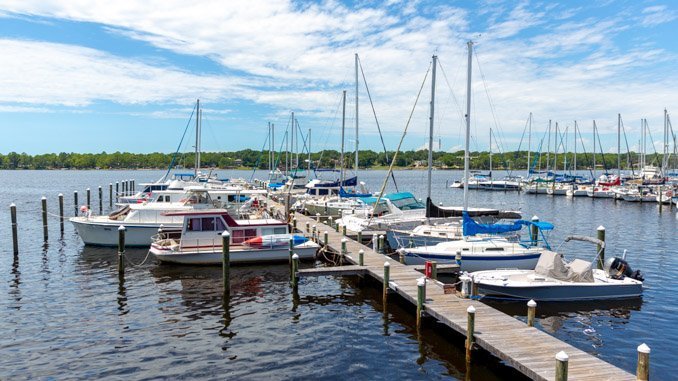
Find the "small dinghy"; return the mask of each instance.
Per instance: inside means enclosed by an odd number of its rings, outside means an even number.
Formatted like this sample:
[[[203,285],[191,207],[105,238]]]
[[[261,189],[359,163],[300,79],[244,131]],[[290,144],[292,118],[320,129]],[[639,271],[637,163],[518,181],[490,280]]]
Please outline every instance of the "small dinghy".
[[[495,296],[527,300],[531,299],[539,301],[568,301],[617,299],[639,297],[642,293],[643,278],[640,271],[633,271],[623,257],[610,258],[605,262],[603,270],[592,268],[597,261],[598,255],[592,262],[576,259],[568,263],[563,259],[562,254],[551,251],[543,251],[534,270],[520,270],[514,269],[479,271],[469,274],[472,281],[477,285],[478,293],[487,297]],[[578,236],[570,236],[565,241],[577,240],[595,243],[604,249],[604,242],[594,238]]]

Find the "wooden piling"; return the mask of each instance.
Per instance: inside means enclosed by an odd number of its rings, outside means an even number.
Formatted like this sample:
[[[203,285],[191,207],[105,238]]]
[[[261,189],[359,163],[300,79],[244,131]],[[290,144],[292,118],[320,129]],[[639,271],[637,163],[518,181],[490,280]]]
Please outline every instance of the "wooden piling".
[[[318,239],[317,238],[316,234],[317,226],[314,224],[312,227],[312,240],[317,242]]]
[[[534,326],[534,322],[536,310],[537,303],[533,300],[529,300],[527,304],[528,308],[527,317],[527,324],[530,328]]]
[[[11,222],[12,234],[13,252],[14,256],[18,256],[18,229],[16,211],[16,205],[13,203],[11,203],[10,206]]]
[[[102,187],[100,186],[98,187],[99,205],[99,215],[102,215],[103,213],[103,196]]]
[[[310,222],[308,221],[306,221],[305,226],[305,231],[308,232],[310,231]]]
[[[221,234],[222,238],[222,269],[223,291],[224,295],[230,295],[230,235],[228,231],[225,231]]]
[[[109,208],[112,208],[113,204],[113,184],[111,183],[109,183]]]
[[[360,249],[358,253],[358,262],[359,266],[364,266],[364,250]]]
[[[375,253],[379,252],[378,251],[378,236],[377,234],[373,234],[372,239],[372,248]]]
[[[295,252],[292,257],[292,285],[295,290],[297,289],[298,285],[299,275],[298,277],[299,261],[299,257]]]
[[[121,185],[121,194],[124,198],[127,194],[127,180],[122,180]]]
[[[383,288],[383,304],[386,305],[389,287],[390,277],[390,264],[387,260],[384,264]]]
[[[530,231],[531,241],[532,245],[537,245],[539,238],[539,231],[538,227],[533,224],[531,225],[530,226]],[[532,217],[531,222],[534,223],[539,222],[539,219],[536,215]]]
[[[417,282],[417,303],[416,320],[416,324],[417,328],[421,328],[421,322],[423,314],[425,299],[425,291],[426,283],[425,279],[419,279]]]
[[[44,195],[41,199],[42,211],[42,215],[43,233],[44,241],[48,241],[48,231],[47,210],[47,200],[45,196]]]
[[[329,240],[328,235],[329,235],[328,231],[324,231],[323,243],[325,246],[329,245]]]
[[[121,225],[118,229],[118,273],[120,278],[124,277],[125,266],[124,262],[125,244],[125,237],[126,229],[124,225]]]
[[[644,343],[637,347],[638,357],[636,374],[637,380],[641,381],[645,381],[649,380],[649,374],[650,348]]]
[[[90,188],[87,188],[86,191],[86,204],[88,211],[91,210],[91,192]]]
[[[363,240],[362,239],[362,231],[358,231],[357,234],[357,242],[361,244],[362,244]]]
[[[116,203],[118,202],[119,194],[120,189],[119,188],[120,185],[119,182],[115,182],[115,197]]]
[[[431,261],[431,278],[435,280],[437,280],[437,262],[435,261]]]
[[[603,269],[604,265],[605,257],[605,250],[604,246],[598,245],[597,246],[597,251],[599,254],[597,263],[598,269]],[[602,241],[605,242],[605,227],[601,225],[597,229],[597,238]]]
[[[74,191],[74,215],[77,216],[78,214],[78,191]]]
[[[475,314],[476,310],[474,306],[472,305],[467,308],[467,338],[465,342],[466,362],[470,364],[471,358],[471,352],[474,341]]]
[[[297,220],[295,216],[292,220],[293,230],[292,228],[292,233],[295,233],[297,230]]]
[[[399,263],[404,264],[406,264],[405,252],[399,250]]]
[[[385,251],[384,237],[383,235],[379,235],[378,241],[379,245],[379,253],[383,254]]]
[[[64,230],[64,196],[61,192],[60,194],[58,194],[59,211],[60,225],[60,231],[63,236]]]
[[[342,225],[342,235],[345,236],[347,235],[347,229],[346,225]]]
[[[320,213],[316,213],[316,222],[318,222],[319,224],[320,220]]]
[[[564,351],[560,351],[560,352],[556,354],[556,368],[555,381],[567,381],[568,375],[568,365],[569,357]]]

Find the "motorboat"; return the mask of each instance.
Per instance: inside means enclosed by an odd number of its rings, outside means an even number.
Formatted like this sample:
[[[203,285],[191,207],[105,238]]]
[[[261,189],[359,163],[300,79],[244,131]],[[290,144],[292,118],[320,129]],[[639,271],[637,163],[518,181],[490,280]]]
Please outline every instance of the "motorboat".
[[[543,251],[534,270],[504,269],[474,272],[470,274],[471,281],[477,285],[478,293],[487,297],[495,297],[523,299],[530,299],[538,301],[569,301],[630,298],[639,297],[642,293],[643,277],[640,271],[633,271],[624,258],[613,257],[605,261],[604,269],[593,269],[598,257],[590,262],[579,259],[575,259],[569,262],[564,261],[562,254],[550,250]],[[604,242],[591,237],[569,236],[566,241],[576,240],[592,242],[604,249]]]
[[[289,226],[283,221],[272,219],[260,219],[234,220],[225,209],[166,212],[166,216],[182,218],[183,222],[180,237],[169,237],[161,233],[154,236],[150,251],[159,261],[168,263],[198,265],[207,265],[222,264],[223,231],[229,232],[230,263],[249,263],[287,261],[289,257],[289,244],[291,239],[293,252],[303,260],[315,258],[319,245],[301,236],[297,236],[289,233]]]
[[[576,184],[571,186],[571,188],[566,191],[566,195],[570,197],[588,197],[588,191],[593,187],[590,185],[584,185]]]

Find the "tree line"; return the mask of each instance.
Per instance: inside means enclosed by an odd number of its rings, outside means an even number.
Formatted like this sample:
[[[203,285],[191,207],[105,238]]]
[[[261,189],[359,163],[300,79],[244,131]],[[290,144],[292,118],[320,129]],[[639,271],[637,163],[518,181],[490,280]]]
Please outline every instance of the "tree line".
[[[53,153],[33,155],[11,152],[7,154],[0,154],[0,169],[164,169],[169,167],[171,163],[177,168],[193,168],[195,160],[194,153],[172,154],[158,152],[145,154],[121,152],[107,153]],[[233,152],[201,152],[201,167],[230,168],[250,168],[269,169],[268,153],[247,149]],[[573,153],[548,155],[550,165],[547,164],[547,153],[531,152],[530,157],[531,165],[536,169],[556,168],[563,169],[567,163],[567,169],[573,169],[575,157]],[[527,170],[527,151],[515,151],[492,154],[492,169]],[[382,153],[369,150],[360,150],[359,155],[359,168],[387,167],[393,159],[395,152]],[[403,168],[426,167],[429,152],[425,150],[399,152],[394,166]],[[438,168],[461,169],[463,164],[464,151],[455,152],[433,152],[434,165]],[[313,167],[326,168],[340,168],[340,152],[333,150],[311,153],[311,162]],[[472,169],[486,170],[490,168],[490,152],[470,152]],[[617,154],[595,154],[596,168],[617,168]],[[582,170],[593,167],[594,155],[581,153],[576,156],[577,169]],[[632,152],[621,156],[622,168],[638,167],[638,155]],[[285,169],[285,152],[275,154],[277,168]],[[661,154],[647,156],[647,164],[660,165],[662,159]],[[345,167],[352,168],[354,164],[354,153],[346,153],[344,157]],[[304,168],[308,167],[308,154],[299,154],[299,167]],[[290,155],[294,160],[296,164],[296,155]]]

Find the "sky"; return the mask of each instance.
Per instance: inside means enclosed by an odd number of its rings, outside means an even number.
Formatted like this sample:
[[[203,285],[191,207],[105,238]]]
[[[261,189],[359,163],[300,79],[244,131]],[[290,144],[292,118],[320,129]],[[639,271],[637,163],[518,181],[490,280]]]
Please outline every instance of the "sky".
[[[557,146],[574,151],[574,122],[581,131],[577,151],[592,151],[592,122],[596,120],[604,152],[617,151],[617,114],[621,114],[630,149],[637,151],[642,117],[649,121],[648,153],[661,149],[665,107],[670,115],[678,106],[678,4],[675,0],[583,1],[368,1],[287,1],[283,0],[175,1],[3,0],[0,4],[0,126],[5,138],[0,140],[0,152],[169,152],[191,150],[195,133],[191,116],[198,98],[202,107],[202,150],[207,151],[260,150],[267,145],[268,123],[275,124],[275,150],[279,150],[293,111],[304,136],[310,128],[312,151],[341,148],[342,91],[346,90],[345,141],[347,151],[355,147],[355,53],[359,56],[358,120],[360,149],[382,150],[376,121],[389,151],[395,149],[407,125],[403,149],[419,149],[428,145],[432,55],[438,56],[434,110],[434,149],[448,151],[462,149],[466,93],[468,41],[473,41],[471,107],[471,150],[488,150],[491,129],[494,152],[526,148],[529,140],[524,132],[532,112],[531,149],[546,151],[546,130],[551,119],[553,140],[556,126],[569,137]]]

